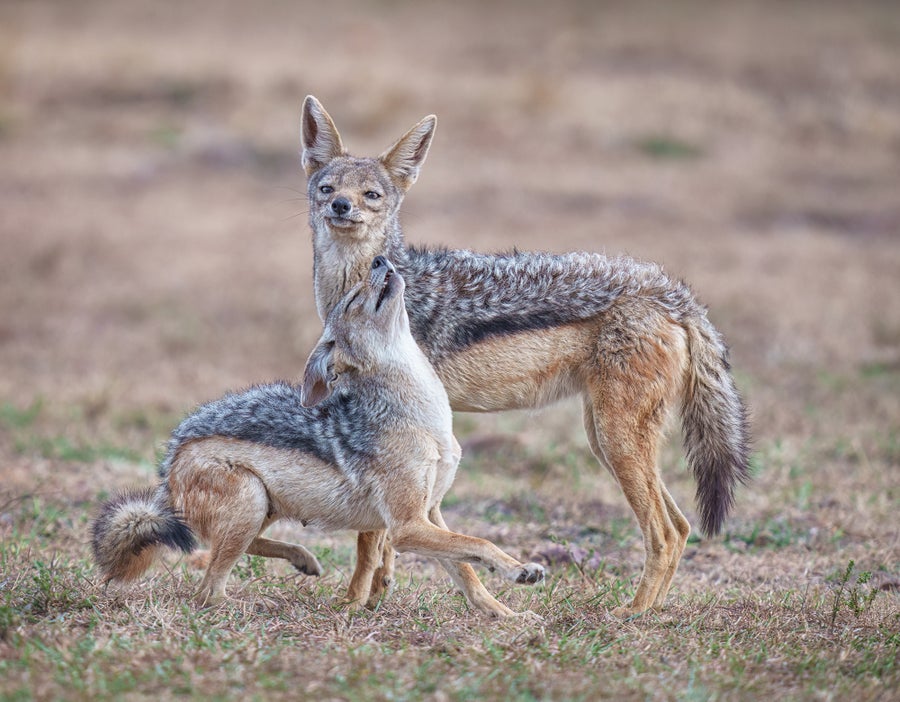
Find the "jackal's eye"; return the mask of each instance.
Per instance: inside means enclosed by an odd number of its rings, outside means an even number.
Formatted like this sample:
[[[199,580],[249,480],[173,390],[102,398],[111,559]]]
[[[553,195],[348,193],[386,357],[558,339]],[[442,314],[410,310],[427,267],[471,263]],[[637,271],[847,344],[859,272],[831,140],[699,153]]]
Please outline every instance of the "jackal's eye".
[[[330,194],[334,192],[334,188],[332,186],[328,185],[321,185],[319,188],[320,193],[325,194]]]
[[[364,192],[365,197],[370,200],[377,200],[382,196],[378,192],[371,190]]]

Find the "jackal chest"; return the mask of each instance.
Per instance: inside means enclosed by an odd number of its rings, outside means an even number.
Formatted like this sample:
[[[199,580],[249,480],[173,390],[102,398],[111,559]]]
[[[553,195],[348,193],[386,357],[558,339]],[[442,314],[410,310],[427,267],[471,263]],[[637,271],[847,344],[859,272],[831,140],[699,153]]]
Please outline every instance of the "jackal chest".
[[[323,241],[317,242],[315,247],[314,290],[317,308],[320,318],[325,319],[328,313],[347,291],[367,275],[372,259],[380,252],[365,241],[340,243],[326,237]]]

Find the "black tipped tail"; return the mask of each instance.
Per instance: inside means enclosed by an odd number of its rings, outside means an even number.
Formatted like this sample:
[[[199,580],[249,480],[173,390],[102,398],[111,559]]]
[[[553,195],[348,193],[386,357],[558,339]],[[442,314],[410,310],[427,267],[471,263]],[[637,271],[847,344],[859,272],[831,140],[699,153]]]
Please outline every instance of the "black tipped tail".
[[[721,337],[704,316],[687,325],[690,359],[688,377],[682,404],[682,422],[685,448],[689,464],[697,482],[697,508],[699,512],[701,530],[709,536],[719,533],[733,505],[736,485],[749,482],[749,426],[746,411],[729,370],[727,350]]]
[[[143,574],[153,562],[159,548],[166,547],[189,553],[196,548],[196,539],[188,526],[168,503],[167,492],[162,488],[124,494],[104,503],[92,526],[92,544],[95,560],[105,580],[132,580]]]

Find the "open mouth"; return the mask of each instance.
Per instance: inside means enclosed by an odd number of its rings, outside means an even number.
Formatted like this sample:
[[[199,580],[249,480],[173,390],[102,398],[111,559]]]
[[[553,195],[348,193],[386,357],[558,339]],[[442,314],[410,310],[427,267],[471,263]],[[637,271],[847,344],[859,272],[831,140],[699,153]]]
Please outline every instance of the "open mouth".
[[[382,288],[376,301],[375,310],[377,312],[383,303],[388,297],[392,287],[392,283],[394,276],[394,270],[387,270],[383,283]]]

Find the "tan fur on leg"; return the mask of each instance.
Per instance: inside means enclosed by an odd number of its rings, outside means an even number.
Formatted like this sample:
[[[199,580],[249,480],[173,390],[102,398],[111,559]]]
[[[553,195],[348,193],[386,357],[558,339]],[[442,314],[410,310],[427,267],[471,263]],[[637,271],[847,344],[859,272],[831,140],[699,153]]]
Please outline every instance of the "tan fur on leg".
[[[287,560],[300,572],[304,574],[318,576],[321,572],[321,567],[314,555],[302,546],[264,538],[258,537],[250,543],[247,549],[247,554],[271,558],[279,558]]]
[[[585,421],[592,450],[612,471],[638,521],[644,539],[645,561],[643,572],[632,603],[613,612],[617,616],[630,616],[644,611],[653,605],[661,607],[683,551],[689,527],[662,482],[657,465],[659,443],[668,408],[678,394],[686,360],[684,338],[673,325],[661,325],[654,337],[632,346],[625,343],[601,361],[598,381],[591,387],[590,407],[585,409]],[[628,322],[623,322],[620,338],[629,339]],[[591,418],[594,423],[593,433],[587,425]]]
[[[471,565],[446,559],[438,560],[456,585],[464,594],[471,605],[480,611],[490,616],[497,617],[505,617],[515,615],[513,611],[500,602],[489,593],[480,580]],[[448,529],[438,506],[429,512],[429,517],[434,524],[443,529]]]
[[[394,573],[396,554],[388,534],[385,531],[381,550],[382,554],[381,565],[375,571],[372,577],[372,583],[369,598],[366,604],[367,608],[374,609],[380,601],[389,595],[394,585]]]
[[[367,603],[372,589],[373,575],[381,564],[383,531],[372,531],[368,532],[359,532],[357,538],[357,559],[355,569],[348,587],[345,599],[351,609],[355,609]]]
[[[203,607],[215,604],[223,599],[228,576],[237,561],[258,535],[267,521],[268,495],[262,481],[249,470],[239,465],[215,460],[203,454],[185,450],[173,464],[168,477],[170,489],[175,498],[175,506],[210,545],[209,564],[194,600]]]
[[[543,566],[535,563],[521,563],[504,552],[490,542],[480,538],[463,535],[443,529],[424,519],[417,519],[395,525],[391,530],[394,547],[398,552],[413,551],[421,555],[458,562],[480,564],[514,582],[532,584],[541,581],[544,576]]]

